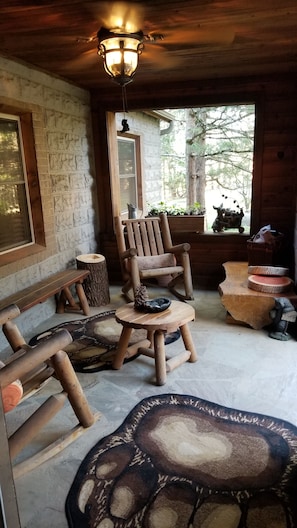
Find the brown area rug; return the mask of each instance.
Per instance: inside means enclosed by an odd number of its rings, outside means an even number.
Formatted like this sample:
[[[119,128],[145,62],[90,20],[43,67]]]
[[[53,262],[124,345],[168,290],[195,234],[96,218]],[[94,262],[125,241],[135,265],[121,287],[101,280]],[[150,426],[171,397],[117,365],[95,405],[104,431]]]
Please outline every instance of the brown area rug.
[[[267,416],[231,409],[195,397],[173,394],[165,394],[144,399],[133,409],[124,422],[114,433],[99,441],[81,464],[66,500],[66,514],[70,528],[270,528],[292,528],[296,526],[297,471],[297,428],[287,422]]]
[[[35,336],[30,340],[29,345],[33,346],[62,329],[68,330],[72,337],[73,342],[64,349],[68,354],[74,369],[78,372],[90,373],[112,368],[112,363],[121,333],[122,327],[114,318],[115,310],[111,310],[86,318],[69,322],[65,322]],[[146,338],[146,330],[133,330],[131,336],[130,345]],[[174,341],[180,337],[180,331],[165,335],[165,343],[168,344]],[[127,362],[136,359],[136,355],[124,361]]]

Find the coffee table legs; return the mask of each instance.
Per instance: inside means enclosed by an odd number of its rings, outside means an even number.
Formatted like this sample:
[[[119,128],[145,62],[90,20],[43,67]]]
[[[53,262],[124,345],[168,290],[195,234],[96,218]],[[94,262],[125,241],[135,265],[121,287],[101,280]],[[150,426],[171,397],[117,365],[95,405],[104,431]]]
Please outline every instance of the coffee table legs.
[[[154,346],[154,350],[152,350],[150,355],[154,356],[156,375],[157,385],[161,385],[165,384],[166,380],[166,358],[165,354],[164,331],[158,330],[154,332],[149,332],[149,339],[147,342],[147,346],[149,346],[149,342],[153,342]],[[114,358],[113,363],[113,369],[117,370],[121,368],[125,359],[129,345],[132,328],[126,327],[124,326],[122,330],[117,351]],[[140,350],[143,343],[139,343]]]
[[[125,357],[133,355],[138,352],[153,358],[155,362],[156,382],[157,385],[165,385],[168,373],[186,361],[194,362],[198,359],[195,347],[188,325],[185,324],[180,327],[181,334],[185,348],[185,350],[167,361],[165,350],[165,336],[166,332],[162,330],[149,331],[147,335],[147,339],[134,345],[129,347],[129,343],[132,331],[132,327],[123,326],[119,341],[118,348],[113,361],[113,368],[117,370],[122,367]]]
[[[188,325],[184,325],[180,326],[181,335],[185,346],[185,350],[167,361],[166,362],[165,343],[165,332],[161,330],[156,330],[154,333],[154,354],[156,377],[156,385],[163,385],[166,383],[167,373],[187,361],[192,362],[197,362],[197,355],[195,347]]]
[[[194,343],[192,337],[191,333],[189,329],[188,324],[187,324],[180,326],[181,335],[184,343],[184,345],[186,350],[190,351],[190,356],[189,361],[192,362],[196,362],[198,358]]]
[[[130,358],[139,352],[138,351],[142,348],[147,349],[151,345],[151,341],[148,339],[144,339],[129,346],[131,335],[133,329],[131,327],[123,326],[117,350],[112,365],[113,369],[117,370],[121,368],[124,362],[125,358]]]
[[[165,351],[164,332],[161,330],[156,330],[154,333],[154,358],[155,362],[156,380],[157,385],[164,385],[166,382],[166,358]]]
[[[117,370],[121,368],[123,364],[127,351],[129,344],[130,337],[132,332],[132,328],[123,326],[123,327],[119,341],[118,348],[113,361],[113,368]]]

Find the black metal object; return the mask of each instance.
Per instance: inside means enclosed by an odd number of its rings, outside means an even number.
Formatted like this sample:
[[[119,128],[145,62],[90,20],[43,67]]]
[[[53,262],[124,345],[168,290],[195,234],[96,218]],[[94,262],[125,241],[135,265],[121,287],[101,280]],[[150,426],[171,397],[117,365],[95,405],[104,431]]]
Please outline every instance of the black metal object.
[[[150,313],[155,313],[162,312],[169,308],[171,304],[171,300],[167,298],[163,298],[162,297],[151,300],[147,300],[141,304],[135,304],[134,306],[137,311],[140,311]]]
[[[217,216],[212,225],[213,232],[222,232],[226,230],[231,229],[237,228],[240,234],[244,232],[244,227],[241,226],[242,219],[244,216],[243,209],[240,207],[238,211],[223,207],[222,203],[219,207],[213,206],[213,207],[217,212]]]

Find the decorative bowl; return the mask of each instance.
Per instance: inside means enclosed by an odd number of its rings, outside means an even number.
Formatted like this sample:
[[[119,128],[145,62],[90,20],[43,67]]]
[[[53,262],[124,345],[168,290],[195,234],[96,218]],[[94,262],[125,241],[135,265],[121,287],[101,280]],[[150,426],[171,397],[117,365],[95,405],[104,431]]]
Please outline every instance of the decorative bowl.
[[[162,312],[169,308],[171,304],[171,300],[167,298],[160,297],[152,300],[146,301],[143,303],[138,305],[134,305],[135,309],[135,310],[149,313],[153,313]]]

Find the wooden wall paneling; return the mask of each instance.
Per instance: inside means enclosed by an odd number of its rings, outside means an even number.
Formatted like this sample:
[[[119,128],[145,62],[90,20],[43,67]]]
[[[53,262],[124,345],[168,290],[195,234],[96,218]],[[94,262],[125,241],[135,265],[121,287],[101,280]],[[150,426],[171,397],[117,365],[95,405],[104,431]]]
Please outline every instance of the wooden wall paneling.
[[[110,177],[111,193],[113,198],[112,209],[112,218],[119,215],[121,210],[120,199],[119,171],[117,135],[116,121],[114,112],[107,112],[106,117],[107,126],[108,144],[108,150],[107,154],[109,162]]]
[[[96,182],[99,217],[99,225],[100,233],[113,233],[113,207],[112,190],[110,182],[110,168],[108,156],[108,143],[107,124],[106,120],[107,118],[105,110],[102,108],[92,109],[93,139],[94,137],[94,152],[96,172]],[[101,247],[99,251],[103,251]]]
[[[104,234],[100,234],[100,246],[104,255],[106,259],[106,263],[108,272],[109,282],[114,283],[121,282],[121,270],[118,251],[116,241],[114,234],[110,235]]]

